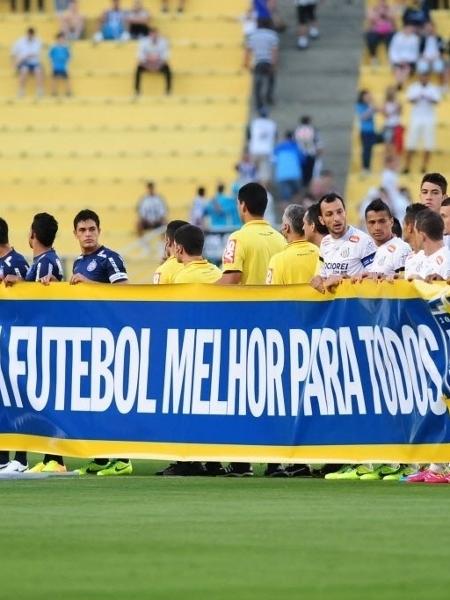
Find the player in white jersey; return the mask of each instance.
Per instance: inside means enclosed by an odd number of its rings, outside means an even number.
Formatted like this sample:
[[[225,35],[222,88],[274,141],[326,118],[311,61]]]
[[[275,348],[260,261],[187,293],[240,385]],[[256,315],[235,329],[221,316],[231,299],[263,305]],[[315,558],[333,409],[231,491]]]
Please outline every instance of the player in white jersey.
[[[392,231],[394,221],[388,205],[380,199],[375,199],[366,207],[365,216],[367,230],[374,242],[377,248],[373,262],[369,265],[368,270],[372,276],[394,276],[404,271],[406,258],[411,252],[410,246],[400,238],[395,236]]]
[[[439,213],[444,223],[444,243],[446,247],[450,249],[450,197],[446,197],[442,202]]]
[[[320,275],[312,279],[311,284],[315,289],[321,292],[336,285],[345,276],[356,276],[362,274],[373,261],[376,250],[375,244],[368,234],[352,226],[347,226],[345,207],[343,198],[334,192],[322,197],[319,202],[320,208],[320,220],[330,233],[324,237],[320,246],[320,254],[321,268]]]
[[[444,223],[440,215],[429,209],[427,209],[419,213],[416,220],[416,228],[421,251],[417,253],[416,260],[412,266],[407,262],[405,276],[409,279],[419,278],[427,280],[440,279],[447,279],[450,275],[450,252],[443,242]]]

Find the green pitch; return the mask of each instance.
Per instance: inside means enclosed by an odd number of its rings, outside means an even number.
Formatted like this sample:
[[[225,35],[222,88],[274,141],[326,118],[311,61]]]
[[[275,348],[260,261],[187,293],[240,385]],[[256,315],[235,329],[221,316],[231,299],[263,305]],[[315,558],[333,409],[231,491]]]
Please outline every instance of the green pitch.
[[[155,471],[160,464],[135,462],[137,476],[102,479],[94,477],[0,482],[0,598],[20,600],[142,600],[279,600],[380,600],[447,600],[450,593],[450,543],[449,530],[450,486],[426,486],[381,482],[334,482],[319,480],[270,480],[259,477],[243,480],[196,478],[162,478],[146,476]]]

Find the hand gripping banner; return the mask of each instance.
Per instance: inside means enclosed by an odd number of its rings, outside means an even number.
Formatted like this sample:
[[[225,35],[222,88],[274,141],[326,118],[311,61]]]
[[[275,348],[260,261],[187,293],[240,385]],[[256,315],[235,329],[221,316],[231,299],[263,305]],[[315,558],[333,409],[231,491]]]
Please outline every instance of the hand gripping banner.
[[[189,460],[220,460],[278,462],[450,462],[450,432],[448,426],[450,316],[447,312],[449,287],[444,284],[369,282],[359,284],[343,283],[334,294],[321,295],[308,286],[278,286],[256,287],[200,285],[155,286],[67,285],[18,284],[11,288],[0,287],[0,449],[47,452],[83,457],[107,457],[116,456]]]

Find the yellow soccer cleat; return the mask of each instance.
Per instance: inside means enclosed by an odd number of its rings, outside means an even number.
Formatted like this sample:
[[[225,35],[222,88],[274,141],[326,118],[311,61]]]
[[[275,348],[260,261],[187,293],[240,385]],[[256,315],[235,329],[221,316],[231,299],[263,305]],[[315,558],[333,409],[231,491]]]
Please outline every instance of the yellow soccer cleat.
[[[57,462],[58,461],[52,460],[50,461],[44,465],[44,467],[41,471],[41,472],[46,473],[66,473],[67,469],[65,465],[62,465]]]
[[[38,473],[42,472],[46,465],[45,466],[44,462],[40,462],[25,471],[25,473]]]

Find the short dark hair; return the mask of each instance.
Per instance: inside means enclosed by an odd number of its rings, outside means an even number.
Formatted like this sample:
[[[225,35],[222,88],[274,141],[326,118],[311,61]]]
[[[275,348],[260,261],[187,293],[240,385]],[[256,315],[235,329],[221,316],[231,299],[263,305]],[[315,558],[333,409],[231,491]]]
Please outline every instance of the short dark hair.
[[[445,197],[447,198],[444,198],[441,204],[441,206],[449,206],[450,204],[450,197]]]
[[[421,182],[421,186],[427,182],[437,185],[441,190],[443,194],[447,194],[447,186],[448,186],[446,178],[440,173],[434,172],[430,173],[426,173],[423,177]]]
[[[439,214],[427,208],[426,210],[419,213],[416,220],[416,229],[426,234],[428,238],[434,241],[439,241],[443,239],[444,229],[444,224],[443,220]]]
[[[288,219],[291,225],[294,232],[302,236],[304,235],[304,228],[303,219],[305,214],[305,210],[301,206],[297,204],[291,204],[286,207],[284,214],[287,219]]]
[[[321,223],[319,219],[320,211],[320,206],[318,202],[308,207],[305,214],[305,219],[310,225],[314,225],[317,232],[322,235],[327,235],[328,231],[327,227]]]
[[[84,209],[79,212],[75,217],[73,222],[74,230],[76,230],[78,223],[82,221],[93,220],[98,228],[100,228],[100,221],[99,217],[97,213],[89,209]]]
[[[390,209],[388,205],[380,198],[376,198],[369,203],[365,210],[365,216],[367,219],[368,212],[372,211],[376,212],[380,212],[384,211],[388,214],[389,218],[392,218],[392,214]]]
[[[197,194],[202,197],[205,196],[206,190],[204,186],[201,186],[197,188]]]
[[[357,101],[357,103],[362,103],[364,95],[368,93],[368,91],[367,89],[363,89],[358,92]]]
[[[239,202],[245,204],[250,214],[257,216],[263,216],[267,207],[268,199],[266,189],[260,184],[255,182],[251,182],[246,184],[239,189],[238,196]]]
[[[221,183],[217,185],[217,192],[218,194],[222,194],[223,193],[225,189],[225,185],[222,183]]]
[[[53,245],[58,229],[58,223],[54,217],[47,213],[39,213],[34,216],[31,226],[31,231],[39,242],[46,247],[50,247]]]
[[[33,27],[29,27],[27,30],[27,35],[34,35],[35,33],[35,29]]]
[[[172,243],[175,239],[175,235],[176,231],[180,229],[182,227],[189,224],[187,221],[181,220],[172,220],[167,224],[166,231],[166,236]]]
[[[2,218],[0,216],[0,243],[1,245],[5,245],[9,243],[9,234],[8,225],[6,221]]]
[[[428,209],[426,206],[420,203],[414,203],[406,207],[404,219],[404,224],[411,225],[415,224],[418,214],[423,211]]]
[[[394,217],[393,218],[392,232],[397,238],[402,238],[403,233],[402,229],[401,224],[398,218]]]
[[[183,247],[186,253],[190,256],[197,256],[202,255],[204,243],[204,235],[202,230],[197,226],[186,224],[178,229],[175,233],[175,242]]]
[[[345,208],[345,204],[344,200],[340,195],[335,192],[331,192],[321,197],[318,203],[320,211],[321,213],[321,208],[323,203],[328,204],[333,202],[337,200],[340,200]]]

